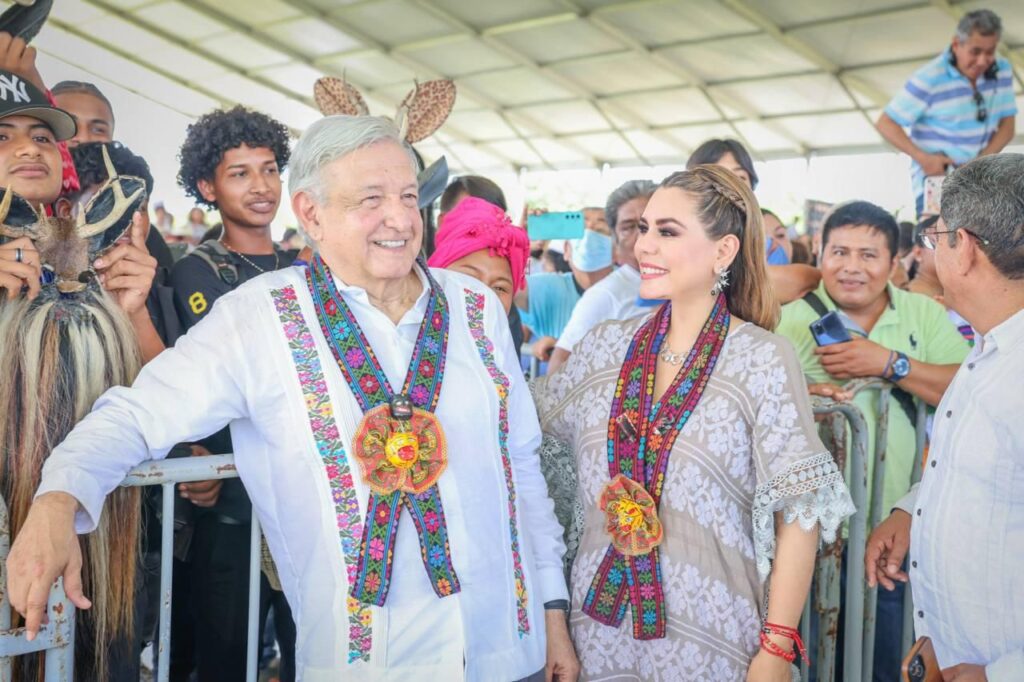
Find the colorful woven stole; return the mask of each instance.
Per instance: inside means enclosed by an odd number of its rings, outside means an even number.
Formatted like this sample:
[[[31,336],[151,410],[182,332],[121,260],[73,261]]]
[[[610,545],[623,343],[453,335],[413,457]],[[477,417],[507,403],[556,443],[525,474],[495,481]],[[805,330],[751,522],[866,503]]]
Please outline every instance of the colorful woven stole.
[[[608,427],[608,453],[610,481],[601,497],[601,506],[607,516],[607,529],[612,541],[585,598],[582,610],[597,621],[615,627],[621,624],[628,604],[631,609],[634,639],[656,639],[665,637],[666,615],[658,546],[662,539],[662,529],[657,513],[669,458],[674,442],[699,402],[717,361],[729,329],[730,316],[724,294],[720,295],[709,317],[677,376],[659,402],[654,402],[655,371],[659,353],[669,326],[672,305],[666,304],[637,331],[628,349],[615,391]]]
[[[440,426],[433,413],[438,401],[443,378],[449,330],[449,305],[441,288],[422,264],[431,289],[402,392],[396,395],[351,310],[337,290],[332,276],[318,254],[307,269],[307,282],[322,329],[341,370],[365,417],[352,441],[357,454],[375,449],[373,462],[364,456],[359,462],[371,491],[366,513],[356,579],[352,587],[352,596],[362,602],[381,606],[385,604],[391,580],[395,541],[402,507],[408,508],[418,533],[423,563],[435,593],[442,598],[461,590],[452,562],[443,507],[436,481],[446,466],[446,446]]]

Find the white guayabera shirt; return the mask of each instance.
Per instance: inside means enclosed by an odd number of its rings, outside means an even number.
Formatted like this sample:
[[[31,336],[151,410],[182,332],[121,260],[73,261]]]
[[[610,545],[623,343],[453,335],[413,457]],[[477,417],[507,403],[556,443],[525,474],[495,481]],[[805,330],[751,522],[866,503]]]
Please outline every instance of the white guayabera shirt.
[[[544,602],[568,598],[561,562],[564,545],[535,452],[542,436],[499,300],[479,281],[446,270],[433,271],[448,298],[451,320],[445,374],[436,412],[448,439],[449,464],[438,483],[446,517],[453,563],[462,591],[442,599],[435,596],[421,558],[417,533],[407,508],[400,517],[390,592],[385,607],[365,606],[349,598],[349,579],[359,548],[369,492],[351,455],[351,439],[362,414],[322,334],[301,268],[294,267],[260,276],[218,300],[210,314],[177,343],[145,367],[132,388],[111,388],[47,461],[39,493],[65,490],[82,503],[75,525],[83,533],[94,529],[105,497],[131,467],[147,459],[164,457],[173,444],[203,437],[230,423],[237,467],[265,533],[298,627],[297,660],[299,678],[308,681],[367,680],[516,680],[543,669],[545,662]],[[338,282],[339,291],[354,313],[393,387],[402,385],[428,299],[426,291],[397,325],[370,304],[364,290]]]
[[[930,637],[942,668],[964,663],[985,665],[989,682],[1018,682],[1024,679],[1024,425],[1024,311],[1020,311],[980,339],[946,391],[936,413],[931,449],[922,480],[897,506],[912,515],[910,577],[914,602],[914,626],[917,635]]]

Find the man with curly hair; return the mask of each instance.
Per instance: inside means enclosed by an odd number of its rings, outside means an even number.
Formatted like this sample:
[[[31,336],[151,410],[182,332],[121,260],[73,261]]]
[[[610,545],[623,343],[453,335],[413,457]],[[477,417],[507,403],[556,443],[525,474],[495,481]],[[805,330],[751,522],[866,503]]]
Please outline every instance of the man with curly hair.
[[[264,114],[238,106],[205,114],[190,126],[180,153],[179,185],[200,204],[219,210],[223,227],[220,238],[203,243],[176,264],[170,278],[182,324],[188,329],[209,313],[216,300],[251,278],[291,265],[292,257],[273,243],[270,226],[279,206],[282,187],[280,174],[290,158],[288,128]],[[205,481],[179,485],[182,496],[196,506],[189,554],[187,570],[195,635],[194,644],[199,681],[244,680],[247,636],[247,611],[251,504],[239,479],[227,481]],[[282,680],[294,679],[294,625],[285,599],[263,579],[261,611],[264,615],[272,599],[275,607],[275,622],[282,651]],[[194,447],[196,454],[228,453],[233,451],[229,431],[225,428]],[[171,648],[194,645],[181,639],[188,635],[179,630]]]
[[[229,110],[218,110],[205,115],[190,126],[180,153],[179,185],[198,203],[220,211],[223,229],[220,239],[199,248],[176,265],[172,274],[172,284],[176,291],[179,311],[186,326],[190,327],[204,317],[216,299],[250,278],[289,265],[286,254],[276,248],[271,237],[271,224],[280,203],[281,187],[280,175],[289,159],[288,131],[284,125],[263,114],[237,106]]]

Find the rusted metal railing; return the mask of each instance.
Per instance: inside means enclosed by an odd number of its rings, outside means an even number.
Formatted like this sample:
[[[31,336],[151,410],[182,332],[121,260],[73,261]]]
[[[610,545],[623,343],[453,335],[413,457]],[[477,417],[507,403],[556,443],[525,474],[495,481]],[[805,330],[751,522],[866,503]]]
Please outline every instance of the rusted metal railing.
[[[817,397],[813,399],[814,413],[828,417],[823,433],[826,445],[842,469],[848,453],[851,459],[847,481],[857,511],[848,522],[848,539],[839,538],[819,554],[811,596],[805,609],[802,634],[808,642],[811,608],[817,612],[819,626],[815,670],[817,682],[832,682],[835,678],[835,664],[837,647],[843,543],[847,543],[847,570],[843,649],[844,654],[843,679],[850,681],[869,680],[873,675],[878,588],[866,588],[864,563],[867,533],[883,521],[889,510],[883,508],[888,438],[893,384],[880,379],[852,380],[843,388],[855,395],[866,390],[878,390],[878,410],[873,453],[868,453],[868,430],[862,412],[851,403],[841,403]],[[916,399],[916,445],[911,484],[920,480],[927,433],[927,407],[922,401]],[[908,651],[913,640],[912,600],[908,585],[904,593],[901,651]],[[844,425],[849,424],[852,437],[847,441]],[[872,462],[871,480],[867,481],[869,457]],[[801,672],[806,680],[808,671],[805,663]]]
[[[801,624],[802,637],[810,646],[817,682],[831,682],[835,679],[840,611],[840,581],[844,543],[848,543],[843,648],[844,654],[843,679],[852,682],[872,677],[877,589],[866,590],[864,560],[867,532],[881,521],[888,431],[892,384],[878,380],[852,382],[846,388],[852,392],[879,389],[879,406],[872,477],[868,481],[868,428],[862,411],[851,403],[815,397],[812,402],[815,415],[824,416],[823,437],[841,470],[849,463],[847,482],[856,511],[848,523],[848,539],[839,538],[819,553],[812,589]],[[175,488],[176,483],[237,477],[232,457],[227,455],[149,461],[130,471],[121,486],[160,485],[163,491],[159,638],[157,645],[157,681],[166,682],[169,674],[171,590]],[[75,609],[64,594],[60,580],[54,587],[48,607],[49,620],[32,643],[25,639],[24,628],[10,629],[10,607],[6,592],[6,559],[10,544],[6,508],[0,498],[0,600],[0,682],[11,681],[11,657],[45,650],[46,682],[71,682],[73,673]],[[257,682],[258,625],[260,578],[260,527],[253,515],[251,540],[247,667],[247,682]],[[914,482],[920,478],[925,441],[926,410],[918,400]],[[905,593],[903,651],[908,650],[913,633],[910,591]],[[810,627],[812,610],[818,616],[818,641],[811,642]],[[805,680],[809,671],[805,660],[802,672]]]
[[[867,474],[868,440],[867,424],[861,410],[852,404],[816,397],[813,401],[814,414],[825,417],[826,444],[842,472],[848,457],[850,466],[847,482],[856,511],[849,522],[846,604],[844,616],[844,680],[861,680],[861,652],[864,646],[864,559],[867,525],[868,478]],[[823,548],[818,557],[811,594],[806,604],[801,625],[801,635],[814,653],[813,660],[818,682],[830,682],[834,679],[839,627],[841,565],[844,541],[840,533],[835,543]],[[811,642],[810,629],[812,609],[818,616],[818,642]],[[802,663],[802,679],[808,679],[808,667],[805,659]],[[845,431],[846,424],[850,430],[850,444],[848,449]]]
[[[49,621],[41,625],[37,638],[30,642],[25,638],[25,627],[11,629],[11,611],[7,590],[6,560],[10,549],[9,518],[6,503],[0,496],[0,591],[0,652],[3,656],[0,660],[0,682],[12,682],[12,657],[45,651],[45,682],[71,682],[73,676],[75,609],[64,593],[62,579],[58,580],[51,591],[46,613]]]
[[[157,645],[157,681],[168,681],[169,668],[175,485],[179,483],[238,477],[231,454],[149,461],[131,470],[121,485],[126,486],[160,485],[162,489],[160,603],[159,637]],[[10,544],[6,506],[0,498],[0,586],[4,590],[0,595],[0,682],[11,682],[11,657],[45,650],[45,682],[71,682],[73,677],[75,609],[65,595],[60,580],[54,587],[48,607],[49,624],[43,626],[36,640],[28,642],[23,628],[10,629],[11,608],[6,591],[6,560]],[[260,551],[260,526],[253,514],[251,532],[247,659],[247,682],[256,682],[259,639]]]

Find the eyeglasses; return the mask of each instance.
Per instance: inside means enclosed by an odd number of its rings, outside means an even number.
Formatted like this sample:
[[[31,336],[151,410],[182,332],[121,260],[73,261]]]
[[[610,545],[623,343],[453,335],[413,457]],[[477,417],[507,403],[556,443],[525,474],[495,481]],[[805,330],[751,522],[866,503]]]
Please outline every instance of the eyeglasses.
[[[975,238],[978,242],[984,246],[988,246],[991,241],[966,228],[959,228],[959,230],[951,230],[937,231],[921,232],[918,236],[921,245],[930,250],[935,250],[937,243],[935,237],[942,234],[950,234],[955,233],[960,230]]]
[[[985,122],[987,118],[987,107],[983,97],[979,91],[975,89],[973,98],[977,109],[976,117],[978,122]]]

